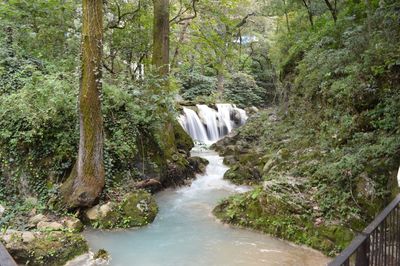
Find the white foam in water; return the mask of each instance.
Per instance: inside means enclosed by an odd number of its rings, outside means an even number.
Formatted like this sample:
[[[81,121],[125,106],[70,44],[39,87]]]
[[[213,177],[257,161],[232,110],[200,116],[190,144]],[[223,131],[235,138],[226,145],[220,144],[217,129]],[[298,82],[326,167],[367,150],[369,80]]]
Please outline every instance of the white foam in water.
[[[199,178],[192,182],[191,186],[182,188],[176,192],[188,195],[199,193],[208,193],[212,190],[223,190],[229,192],[235,192],[240,193],[245,192],[250,190],[250,188],[246,186],[238,186],[231,183],[223,179],[223,175],[229,168],[223,164],[223,158],[215,154],[215,152],[201,152],[192,152],[192,156],[197,156],[199,155],[209,161],[206,171],[205,175]]]

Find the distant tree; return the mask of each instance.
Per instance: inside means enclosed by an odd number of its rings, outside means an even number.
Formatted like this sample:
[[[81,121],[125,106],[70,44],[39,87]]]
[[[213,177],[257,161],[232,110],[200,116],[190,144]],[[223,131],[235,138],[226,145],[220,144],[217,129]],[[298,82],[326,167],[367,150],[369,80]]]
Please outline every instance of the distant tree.
[[[103,131],[103,124],[100,99],[102,84],[102,80],[103,18],[103,1],[99,0],[82,0],[83,12],[83,19],[81,53],[81,75],[79,95],[79,110],[80,136],[78,158],[75,166],[69,178],[64,184],[62,188],[62,193],[66,202],[69,207],[75,207],[90,206],[99,196],[105,184],[105,174],[103,158],[103,146],[104,142]]]

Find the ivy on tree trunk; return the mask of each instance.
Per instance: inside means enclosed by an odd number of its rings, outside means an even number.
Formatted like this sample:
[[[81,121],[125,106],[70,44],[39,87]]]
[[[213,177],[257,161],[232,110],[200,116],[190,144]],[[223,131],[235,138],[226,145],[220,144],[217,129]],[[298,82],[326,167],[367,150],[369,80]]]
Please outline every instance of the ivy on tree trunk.
[[[103,10],[103,2],[100,0],[83,0],[83,19],[81,51],[81,74],[79,96],[79,111],[80,135],[78,159],[74,168],[68,180],[63,184],[62,191],[64,199],[69,207],[75,207],[90,206],[99,196],[104,186],[105,180],[105,175],[103,157],[103,147],[104,143],[103,130],[103,125],[100,96],[102,85],[102,68]]]

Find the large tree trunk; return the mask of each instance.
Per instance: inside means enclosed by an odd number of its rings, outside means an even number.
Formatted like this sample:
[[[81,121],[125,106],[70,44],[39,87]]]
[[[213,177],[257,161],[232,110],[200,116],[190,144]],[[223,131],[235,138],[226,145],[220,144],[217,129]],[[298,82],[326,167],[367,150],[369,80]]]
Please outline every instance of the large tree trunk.
[[[164,78],[162,86],[158,89],[154,88],[153,93],[161,95],[163,94],[160,90],[169,90],[169,84],[168,80],[169,70],[169,32],[170,28],[169,23],[169,0],[153,0],[154,7],[153,30],[153,47],[152,64],[159,78]],[[165,158],[171,158],[176,152],[175,138],[173,126],[173,119],[168,110],[169,107],[164,105],[159,107],[159,112],[164,115],[164,122],[163,127],[159,133],[162,146]]]
[[[104,177],[105,173],[103,159],[103,126],[100,97],[102,84],[101,82],[102,66],[103,10],[103,0],[83,0],[83,19],[81,53],[82,59],[79,101],[79,110],[80,132],[79,150],[77,162],[69,178],[62,187],[62,193],[66,202],[69,207],[80,207],[92,205],[99,196],[102,191],[105,182]]]
[[[164,76],[168,75],[169,71],[169,0],[153,0],[154,6],[153,34],[153,52],[152,63],[155,68],[157,72],[160,76]]]

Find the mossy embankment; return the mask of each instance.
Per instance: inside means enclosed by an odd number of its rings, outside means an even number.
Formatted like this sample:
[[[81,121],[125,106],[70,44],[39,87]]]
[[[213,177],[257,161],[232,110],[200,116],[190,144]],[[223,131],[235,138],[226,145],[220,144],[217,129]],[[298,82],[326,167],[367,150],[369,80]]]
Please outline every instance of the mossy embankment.
[[[324,135],[306,124],[311,124],[303,119],[280,116],[274,108],[260,112],[249,119],[247,124],[237,130],[234,134],[223,139],[212,146],[224,157],[224,162],[231,167],[223,176],[236,184],[249,184],[255,187],[253,191],[231,197],[222,201],[214,210],[214,214],[224,222],[259,230],[266,233],[320,250],[329,255],[334,255],[350,243],[352,239],[385,205],[398,190],[394,185],[397,166],[396,155],[392,153],[396,148],[383,145],[385,138],[390,137],[384,132],[377,132],[374,141],[360,140],[355,135],[344,144],[338,144],[335,137]],[[379,148],[380,152],[370,152]]]

